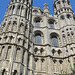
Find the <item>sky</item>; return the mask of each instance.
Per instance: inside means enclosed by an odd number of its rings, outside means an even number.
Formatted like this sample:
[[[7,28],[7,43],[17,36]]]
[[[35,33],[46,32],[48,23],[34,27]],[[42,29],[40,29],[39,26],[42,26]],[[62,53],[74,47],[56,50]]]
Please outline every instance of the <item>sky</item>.
[[[33,0],[33,6],[36,6],[41,8],[42,10],[43,8],[43,4],[46,3],[48,4],[49,8],[49,13],[53,15],[54,14],[53,9],[53,0]],[[0,25],[3,18],[7,8],[8,4],[10,0],[0,0]],[[75,0],[70,0],[71,5],[74,12],[75,14]]]

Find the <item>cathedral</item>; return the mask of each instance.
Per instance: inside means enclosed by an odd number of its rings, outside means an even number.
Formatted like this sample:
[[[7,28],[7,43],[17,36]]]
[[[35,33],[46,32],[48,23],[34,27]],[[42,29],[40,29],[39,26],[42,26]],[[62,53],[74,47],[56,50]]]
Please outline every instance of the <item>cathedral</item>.
[[[1,23],[0,30],[0,75],[70,75],[75,72],[75,16],[70,4],[70,1],[68,0],[54,0],[53,3],[54,15],[49,14],[49,8],[47,4],[45,3],[43,6],[43,10],[39,7],[34,7],[32,6],[33,2],[33,0],[10,0],[5,14],[3,19]],[[74,73],[73,75],[75,75]]]

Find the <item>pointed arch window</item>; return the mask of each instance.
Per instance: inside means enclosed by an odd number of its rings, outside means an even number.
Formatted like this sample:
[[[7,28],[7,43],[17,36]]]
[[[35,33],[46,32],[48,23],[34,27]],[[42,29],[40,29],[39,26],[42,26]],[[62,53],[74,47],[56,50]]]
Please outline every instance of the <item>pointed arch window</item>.
[[[60,19],[63,20],[65,19],[64,15],[61,15]]]
[[[51,38],[52,42],[52,46],[58,46],[58,41],[57,36],[52,36]]]
[[[35,35],[35,43],[37,44],[41,44],[41,35],[39,33]]]
[[[37,20],[35,23],[36,27],[40,27],[40,20]]]
[[[41,17],[35,17],[34,19],[35,25],[36,27],[40,27],[41,24],[40,24],[42,20]]]
[[[53,29],[54,29],[54,22],[49,22],[50,28]]]
[[[20,26],[19,30],[21,34],[22,33],[24,32],[24,23],[21,23]]]
[[[33,10],[33,11],[36,15],[38,12],[37,10]]]
[[[13,5],[13,11],[15,9],[15,5]]]

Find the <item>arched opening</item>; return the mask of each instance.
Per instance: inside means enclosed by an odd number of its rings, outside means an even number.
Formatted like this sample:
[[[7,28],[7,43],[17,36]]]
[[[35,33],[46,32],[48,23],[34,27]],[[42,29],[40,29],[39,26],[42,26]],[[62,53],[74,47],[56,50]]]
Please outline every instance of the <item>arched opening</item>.
[[[52,45],[53,46],[58,46],[58,41],[57,37],[53,35],[52,37],[51,35]]]
[[[55,50],[54,48],[52,51],[53,56],[54,55],[56,51]]]
[[[24,31],[24,23],[21,23],[19,29],[20,33],[22,33],[23,35]]]
[[[14,7],[10,6],[8,11],[10,12],[8,12],[10,16],[12,13],[12,8]]]
[[[58,56],[59,55],[63,52],[60,50],[56,51],[58,52]]]
[[[61,15],[60,18],[62,20],[66,19],[65,18],[64,15]]]
[[[13,11],[15,9],[15,5],[13,5]]]
[[[51,45],[55,47],[58,47],[58,34],[56,33],[52,33],[50,34],[51,38]]]
[[[38,12],[37,10],[33,10],[33,11],[36,15]]]
[[[8,59],[9,61],[10,58],[12,46],[8,46],[6,57],[6,59]]]
[[[13,75],[17,75],[17,70],[14,70],[14,71]]]
[[[19,62],[20,62],[21,59],[19,59],[21,55],[21,48],[17,47],[16,54],[16,61]]]
[[[71,17],[71,15],[69,14],[67,14],[67,18],[70,19]]]
[[[15,31],[17,30],[17,21],[13,21],[13,25],[12,30]]]
[[[37,20],[35,23],[36,27],[40,27],[40,20]]]
[[[36,27],[40,27],[41,23],[40,25],[41,21],[41,18],[39,17],[35,17],[37,18],[34,18],[35,25]]]
[[[44,44],[44,39],[43,32],[39,30],[35,30],[37,31],[34,31],[34,43],[37,44]]]
[[[17,10],[17,15],[20,15],[20,11],[21,5],[18,5]]]
[[[35,33],[35,43],[37,44],[41,44],[41,36],[38,32],[36,35]]]
[[[50,19],[48,20],[49,26],[51,29],[54,29],[54,24],[55,20],[54,19]]]
[[[54,23],[53,22],[49,22],[50,28],[53,29],[54,29]]]
[[[10,38],[10,42],[13,43],[14,42],[14,38],[11,34]]]

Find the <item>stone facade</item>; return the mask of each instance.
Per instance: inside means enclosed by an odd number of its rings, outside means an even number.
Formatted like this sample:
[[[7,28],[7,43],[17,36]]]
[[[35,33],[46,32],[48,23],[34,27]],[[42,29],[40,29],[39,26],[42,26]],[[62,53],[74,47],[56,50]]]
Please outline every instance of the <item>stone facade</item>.
[[[74,13],[71,7],[69,0],[54,0],[53,4],[54,12],[55,13],[53,16],[50,14],[49,13],[49,9],[47,4],[45,3],[43,7],[43,11],[41,8],[36,7],[32,7],[32,0],[11,0],[6,11],[4,18],[1,24],[0,31],[0,75],[52,75],[69,74],[73,72],[71,71],[75,69],[74,63],[75,65],[75,24],[75,18]]]

